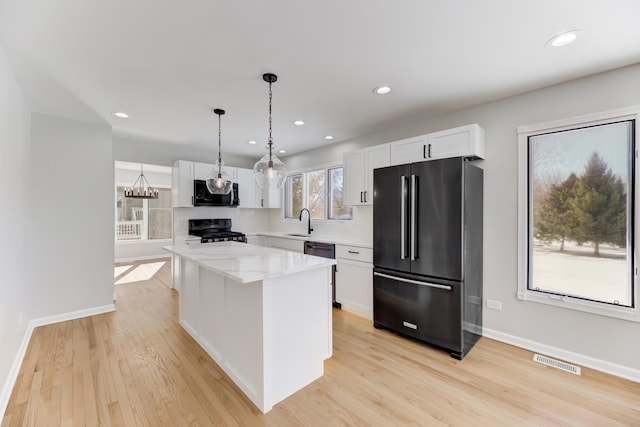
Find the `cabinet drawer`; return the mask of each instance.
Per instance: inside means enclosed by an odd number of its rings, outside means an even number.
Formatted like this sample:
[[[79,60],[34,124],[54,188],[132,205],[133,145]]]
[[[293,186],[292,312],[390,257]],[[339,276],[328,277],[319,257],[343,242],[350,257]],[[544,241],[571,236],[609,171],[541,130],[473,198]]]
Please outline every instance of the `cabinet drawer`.
[[[342,258],[371,263],[373,258],[372,249],[368,248],[358,247],[354,246],[350,246],[336,245],[336,258]]]

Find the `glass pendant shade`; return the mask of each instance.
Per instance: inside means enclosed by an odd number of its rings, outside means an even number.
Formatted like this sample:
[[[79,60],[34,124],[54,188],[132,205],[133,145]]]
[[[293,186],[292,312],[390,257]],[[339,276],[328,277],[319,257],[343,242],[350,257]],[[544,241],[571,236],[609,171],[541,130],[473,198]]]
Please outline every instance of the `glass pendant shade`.
[[[267,152],[263,157],[257,161],[253,168],[254,179],[260,188],[281,188],[286,178],[286,167],[284,163],[279,160],[277,156]]]
[[[269,84],[269,121],[268,152],[260,159],[256,162],[253,168],[253,173],[254,179],[259,188],[282,188],[286,178],[286,166],[273,152],[272,121],[272,84],[278,80],[276,74],[267,73],[263,75],[263,80]]]
[[[209,192],[213,194],[229,194],[232,189],[232,181],[230,176],[225,172],[224,167],[224,162],[219,161],[217,165],[213,167],[212,173],[207,176],[206,181],[206,185]]]
[[[210,175],[206,179],[206,184],[208,191],[212,194],[228,194],[231,192],[233,183],[230,176],[224,171],[224,164],[221,153],[221,115],[225,114],[225,111],[221,109],[213,109],[214,113],[218,115],[218,125],[219,147],[218,159]]]

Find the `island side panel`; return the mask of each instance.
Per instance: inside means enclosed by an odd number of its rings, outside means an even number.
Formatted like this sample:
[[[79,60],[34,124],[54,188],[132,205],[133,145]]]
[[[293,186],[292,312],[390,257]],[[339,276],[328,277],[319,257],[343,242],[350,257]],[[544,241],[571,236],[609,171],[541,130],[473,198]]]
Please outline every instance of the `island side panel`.
[[[181,291],[179,294],[179,320],[180,324],[193,338],[197,340],[198,334],[199,290],[199,272],[200,268],[197,263],[179,256],[179,260],[181,271]]]
[[[264,280],[263,285],[265,384],[265,398],[267,405],[274,405],[322,376],[324,371],[324,361],[328,356],[328,347],[331,341],[331,317],[330,266]]]
[[[200,267],[199,284],[199,301],[198,332],[202,346],[220,366],[223,362],[225,343],[226,327],[225,310],[225,278],[221,275],[210,270]]]
[[[263,330],[263,313],[262,308],[263,286],[261,281],[246,283],[240,283],[225,277],[224,334],[224,355],[222,367],[253,403],[264,413],[272,409],[272,405],[267,402],[264,389]]]

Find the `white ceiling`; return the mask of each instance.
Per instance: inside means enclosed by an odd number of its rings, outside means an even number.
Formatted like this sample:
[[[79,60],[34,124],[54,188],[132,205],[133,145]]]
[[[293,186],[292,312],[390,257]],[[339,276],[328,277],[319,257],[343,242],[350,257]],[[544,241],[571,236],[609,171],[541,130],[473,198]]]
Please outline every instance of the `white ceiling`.
[[[263,153],[267,135],[267,85],[260,76],[271,71],[280,77],[273,87],[273,129],[276,148],[288,150],[288,154],[378,131],[405,117],[430,116],[615,68],[640,62],[640,0],[330,0],[314,1],[288,0],[132,0],[0,0],[0,39],[32,111],[112,124],[114,134],[214,149],[217,143],[217,119],[210,108],[223,108],[223,151],[257,158]],[[577,42],[559,49],[544,46],[552,36],[572,29],[582,30]],[[394,92],[385,96],[372,95],[372,88],[381,84],[391,85]],[[109,113],[122,110],[132,115],[128,120],[117,119]],[[300,118],[307,123],[299,128],[291,122]],[[250,138],[259,141],[254,147],[246,143]],[[328,134],[336,136],[332,142],[323,138]]]

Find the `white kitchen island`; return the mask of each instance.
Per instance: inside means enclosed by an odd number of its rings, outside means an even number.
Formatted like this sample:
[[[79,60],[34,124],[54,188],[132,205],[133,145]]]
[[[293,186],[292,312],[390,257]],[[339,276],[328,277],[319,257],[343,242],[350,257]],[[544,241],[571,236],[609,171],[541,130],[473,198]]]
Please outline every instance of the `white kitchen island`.
[[[176,287],[180,289],[179,306],[179,320],[181,325],[203,348],[263,413],[270,411],[274,405],[323,375],[324,361],[332,355],[331,268],[335,260],[235,242],[213,243],[215,244],[169,246],[164,248],[179,257],[178,272],[173,278],[181,281]]]

